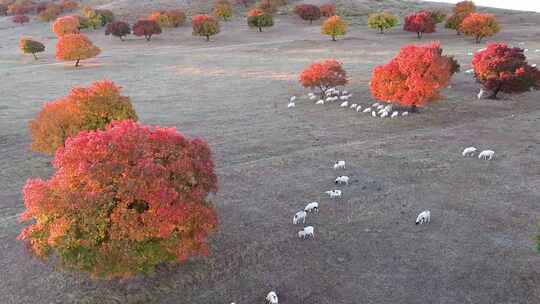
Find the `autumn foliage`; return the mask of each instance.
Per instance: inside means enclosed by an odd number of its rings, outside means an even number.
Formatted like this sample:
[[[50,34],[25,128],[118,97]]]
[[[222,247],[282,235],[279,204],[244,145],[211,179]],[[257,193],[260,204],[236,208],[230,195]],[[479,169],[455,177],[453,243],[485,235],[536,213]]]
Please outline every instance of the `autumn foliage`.
[[[72,88],[68,96],[59,99],[45,104],[35,119],[30,122],[29,126],[32,139],[32,150],[48,154],[53,154],[59,147],[63,147],[67,138],[71,137],[84,130],[92,130],[103,129],[110,123],[115,120],[123,120],[127,119],[136,120],[137,117],[129,98],[121,95],[120,88],[110,81],[101,81],[93,83],[89,88],[81,87],[76,87]]]
[[[331,4],[324,4],[320,6],[320,11],[322,16],[327,18],[335,15],[336,14],[336,10],[335,5]]]
[[[15,23],[21,24],[28,23],[30,20],[28,16],[24,15],[17,15],[12,18],[12,22]]]
[[[100,49],[94,45],[87,37],[81,34],[68,34],[60,37],[56,45],[56,58],[61,60],[70,61],[76,61],[75,66],[79,66],[79,61],[97,56],[100,52]]]
[[[38,18],[42,21],[47,22],[55,20],[60,14],[62,11],[62,7],[58,5],[54,4],[48,4],[45,8],[45,9],[39,12]]]
[[[179,9],[163,11],[157,11],[152,13],[147,19],[155,21],[162,27],[177,27],[185,23],[186,15],[184,11]]]
[[[212,12],[215,17],[221,18],[225,21],[227,21],[232,15],[232,8],[231,3],[227,0],[218,0],[214,3]]]
[[[384,13],[380,13],[370,14],[368,18],[368,25],[369,27],[374,29],[378,29],[381,34],[387,29],[389,29],[397,25],[398,21],[397,17],[389,13],[383,12]]]
[[[65,16],[63,17],[57,18],[53,24],[52,25],[52,30],[58,37],[63,36],[67,34],[72,34],[79,33],[79,26],[80,26],[78,18],[77,18],[73,16]]]
[[[421,107],[427,103],[438,99],[440,89],[448,86],[450,78],[456,70],[456,63],[452,57],[442,55],[442,50],[437,42],[426,45],[409,45],[402,47],[398,55],[387,64],[376,67],[373,72],[370,87],[372,95],[376,98],[384,102],[394,103],[405,106],[410,106],[414,112],[417,106]]]
[[[40,42],[33,40],[29,38],[21,38],[19,44],[20,50],[25,54],[32,54],[36,60],[38,59],[36,55],[36,53],[42,52],[45,50],[45,46]]]
[[[160,26],[156,21],[152,20],[139,20],[138,22],[133,25],[132,31],[133,29],[133,34],[137,36],[144,36],[148,42],[149,41],[150,41],[152,36],[154,35],[158,35],[162,33],[162,30]]]
[[[247,15],[247,22],[249,27],[254,27],[258,28],[259,32],[262,32],[262,28],[265,27],[269,27],[273,26],[273,19],[272,15],[266,13],[259,9],[255,8],[255,9],[250,10]]]
[[[334,59],[328,59],[321,62],[316,62],[312,64],[301,73],[299,77],[299,80],[303,87],[314,89],[319,89],[320,91],[321,97],[324,97],[327,89],[333,87],[346,85],[348,81],[346,73],[341,63]]]
[[[479,43],[483,38],[492,36],[500,31],[500,27],[493,14],[471,13],[463,20],[460,26],[460,31],[465,35],[474,37],[476,42]]]
[[[157,265],[164,263],[178,264],[193,256],[205,256],[209,254],[208,235],[217,228],[217,216],[208,195],[217,191],[217,179],[210,149],[202,139],[188,139],[173,128],[149,127],[130,121],[114,122],[104,130],[82,132],[66,141],[66,147],[59,149],[53,161],[55,173],[49,180],[29,179],[23,189],[24,202],[26,209],[20,217],[22,221],[33,221],[19,234],[18,239],[25,241],[35,255],[45,258],[53,254],[59,257],[62,266],[70,270],[86,272],[97,278],[125,278],[141,273],[145,274],[152,273]]]
[[[115,18],[113,11],[102,9],[94,9],[88,6],[84,6],[81,10],[83,14],[87,19],[88,27],[92,27],[94,29],[104,26],[109,23],[113,22]]]
[[[447,20],[445,26],[447,28],[454,29],[458,35],[461,33],[461,27],[460,29],[461,24],[466,17],[470,14],[476,11],[476,5],[471,1],[464,1],[457,3],[453,9],[453,13]]]
[[[416,13],[409,15],[405,17],[404,30],[406,31],[413,32],[417,33],[417,37],[420,39],[423,33],[431,33],[435,32],[436,27],[436,23],[432,16],[429,12],[425,11],[421,11]]]
[[[332,37],[332,41],[336,41],[336,37],[345,35],[347,30],[347,24],[338,16],[335,15],[328,18],[328,19],[324,21],[321,27],[321,33]]]
[[[276,0],[261,0],[256,4],[256,8],[257,8],[268,14],[273,14],[277,12],[279,6],[280,6],[278,1]]]
[[[122,42],[123,41],[123,37],[130,34],[131,33],[131,29],[129,24],[125,22],[121,21],[114,21],[114,22],[107,24],[105,35],[112,35],[119,38]]]
[[[206,37],[206,40],[209,41],[211,36],[215,35],[220,32],[220,27],[218,21],[215,17],[208,15],[197,15],[192,17],[192,27],[194,36],[202,36]]]
[[[516,47],[512,48],[502,43],[493,43],[488,45],[486,49],[475,54],[472,60],[472,64],[474,68],[475,77],[487,90],[492,92],[491,98],[496,99],[499,92],[510,93],[520,93],[528,91],[531,89],[540,89],[540,71],[527,63],[523,49]]]
[[[446,13],[440,10],[430,10],[429,13],[436,24],[441,23],[445,20],[446,16]]]
[[[320,9],[316,5],[308,4],[301,4],[296,6],[294,10],[297,15],[304,20],[309,20],[311,25],[314,20],[317,20],[321,18],[321,13]]]

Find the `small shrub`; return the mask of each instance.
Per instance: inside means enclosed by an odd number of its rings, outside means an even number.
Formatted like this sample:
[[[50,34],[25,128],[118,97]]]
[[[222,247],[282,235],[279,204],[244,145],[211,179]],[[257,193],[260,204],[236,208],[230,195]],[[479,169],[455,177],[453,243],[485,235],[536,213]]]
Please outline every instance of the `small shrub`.
[[[454,71],[460,67],[452,57],[442,55],[442,50],[437,42],[426,45],[409,45],[402,47],[398,55],[387,64],[379,66],[374,69],[371,81],[370,88],[373,97],[384,102],[394,103],[411,107],[411,111],[415,112],[417,108],[423,106],[429,102],[439,99],[439,90],[448,86],[451,77]]]
[[[273,26],[273,19],[272,15],[267,14],[262,11],[262,10],[256,8],[254,9],[253,9],[248,12],[247,21],[249,27],[254,27],[258,28],[259,32],[262,32],[262,28],[265,27],[269,27]]]
[[[321,27],[321,33],[332,37],[332,41],[336,41],[336,37],[345,35],[347,30],[347,24],[338,16],[333,15],[335,16],[330,17],[326,20],[324,22]]]
[[[94,9],[88,6],[86,6],[82,8],[82,12],[85,17],[88,18],[88,22],[90,26],[94,29],[104,26],[109,23],[114,21],[114,15],[112,11],[108,10],[106,10]]]
[[[121,120],[128,119],[137,120],[137,116],[128,97],[121,95],[120,88],[110,81],[101,81],[93,83],[89,88],[81,87],[72,88],[68,96],[59,99],[45,104],[43,108],[38,114],[36,118],[29,123],[29,127],[32,139],[32,150],[51,155],[55,153],[58,148],[63,147],[67,138],[74,136],[80,132],[86,130],[92,130],[103,129],[110,123],[115,120]]]
[[[68,34],[60,36],[56,46],[56,58],[60,60],[71,61],[76,61],[75,67],[78,67],[80,60],[82,60],[95,57],[99,54],[101,50],[95,46],[93,44],[87,37],[81,34]]]
[[[124,36],[131,34],[131,29],[129,24],[125,22],[121,21],[114,21],[114,22],[107,24],[105,35],[112,35],[119,38],[122,42]]]
[[[232,7],[229,1],[227,0],[218,0],[214,3],[213,10],[213,15],[217,17],[217,18],[221,18],[225,21],[227,21],[232,15]]]
[[[32,54],[36,60],[38,59],[36,55],[36,53],[42,52],[45,50],[45,46],[41,43],[37,41],[33,40],[29,38],[21,38],[19,44],[20,50],[25,54]]]
[[[416,13],[409,15],[405,18],[404,30],[406,31],[413,32],[417,33],[417,38],[420,39],[423,33],[431,33],[435,32],[436,24],[429,12],[421,11]]]
[[[24,15],[17,15],[12,18],[12,22],[15,23],[21,24],[28,23],[30,20],[28,16]]]
[[[499,92],[510,93],[519,93],[526,92],[532,89],[536,90],[540,89],[540,71],[527,63],[523,49],[516,47],[512,48],[502,43],[493,43],[488,45],[486,49],[475,54],[472,60],[476,80],[483,85],[485,89],[492,92],[490,98],[496,99]]]
[[[321,62],[316,62],[312,64],[301,73],[299,77],[299,80],[303,87],[314,89],[319,89],[321,97],[325,98],[325,93],[328,88],[346,85],[348,81],[346,73],[341,63],[333,59],[328,59]]]
[[[295,12],[301,19],[310,21],[310,25],[315,20],[317,20],[321,18],[321,12],[319,8],[317,6],[309,4],[300,4],[295,7]]]
[[[463,20],[460,26],[460,30],[464,35],[469,36],[475,37],[476,43],[480,43],[483,38],[492,36],[500,31],[500,27],[493,14],[471,13]]]
[[[56,34],[59,37],[63,36],[67,34],[75,34],[79,32],[79,26],[80,26],[78,18],[77,18],[73,16],[63,16],[65,17],[60,17],[56,19],[54,23],[52,25],[52,32]]]
[[[336,13],[336,9],[334,5],[332,4],[324,4],[320,6],[320,11],[322,16],[327,18],[335,15]]]
[[[168,17],[168,25],[172,26],[173,27],[178,27],[184,24],[186,20],[186,15],[184,11],[180,9],[176,9],[172,10],[166,11],[165,15]]]
[[[379,29],[380,33],[383,34],[385,30],[389,29],[397,25],[398,23],[398,18],[393,15],[392,14],[383,12],[384,13],[377,13],[369,15],[368,20],[368,26],[371,28],[375,29]]]
[[[140,20],[133,26],[132,31],[133,29],[133,34],[137,36],[144,36],[148,42],[149,41],[150,41],[152,36],[154,35],[158,35],[162,33],[162,29],[161,28],[157,22],[152,20]]]
[[[216,35],[220,30],[219,24],[216,18],[212,16],[208,15],[197,15],[192,17],[192,21],[193,35],[198,36],[202,36],[206,37],[206,40],[209,41],[211,36]]]

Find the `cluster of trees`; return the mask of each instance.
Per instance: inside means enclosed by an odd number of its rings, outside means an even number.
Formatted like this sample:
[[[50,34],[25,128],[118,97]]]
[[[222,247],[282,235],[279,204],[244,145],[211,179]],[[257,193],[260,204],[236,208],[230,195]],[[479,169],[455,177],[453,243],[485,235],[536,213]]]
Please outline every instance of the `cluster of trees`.
[[[336,41],[336,37],[346,35],[348,25],[342,18],[336,15],[336,7],[332,4],[324,4],[319,7],[315,5],[309,4],[300,4],[295,7],[294,11],[301,19],[309,21],[311,25],[315,21],[321,19],[322,16],[326,18],[323,22],[321,26],[321,33],[325,35],[331,36],[332,41]]]
[[[18,0],[8,0],[0,3],[0,15],[14,15],[12,21],[16,23],[24,23],[29,22],[30,18],[26,15],[36,14],[40,20],[47,21],[51,21],[57,18],[61,13],[73,10],[78,7],[78,3],[71,0],[52,1],[50,2],[46,1]]]

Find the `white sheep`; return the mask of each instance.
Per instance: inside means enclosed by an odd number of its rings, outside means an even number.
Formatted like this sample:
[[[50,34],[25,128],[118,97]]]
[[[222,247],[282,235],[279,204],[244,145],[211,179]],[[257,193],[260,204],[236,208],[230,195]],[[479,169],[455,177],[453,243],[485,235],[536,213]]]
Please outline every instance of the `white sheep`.
[[[462,155],[465,157],[469,156],[473,156],[477,151],[478,150],[474,147],[468,147],[463,150]]]
[[[340,107],[348,107],[348,101],[344,101],[344,102],[340,104]]]
[[[377,110],[380,110],[384,108],[385,106],[383,104],[379,104],[381,105],[377,106]]]
[[[426,211],[421,212],[418,216],[416,220],[416,225],[420,224],[429,223],[430,223],[430,211],[428,210],[424,210]]]
[[[469,69],[464,72],[467,74],[472,74],[474,71],[474,69]]]
[[[352,109],[356,109],[358,105],[357,104],[353,104],[349,107]]]
[[[312,96],[309,96],[310,101],[311,100],[315,100],[317,97],[314,95],[310,95]]]
[[[517,44],[521,45],[525,45],[525,42],[520,42]]]
[[[358,105],[356,109],[357,112],[360,112],[362,110],[362,106],[360,105]]]
[[[373,110],[369,107],[365,109],[364,108],[363,113],[367,113],[372,111]]]
[[[351,97],[347,95],[343,95],[345,96],[340,96],[339,99],[342,100],[347,100]]]
[[[288,108],[292,108],[295,107],[295,102],[289,102],[287,106]]]
[[[391,112],[393,108],[393,106],[392,105],[388,105],[383,108],[389,112]]]
[[[296,213],[293,218],[293,224],[295,225],[302,221],[302,223],[306,223],[305,222],[307,214],[305,211],[300,211]]]
[[[299,232],[298,230],[298,237],[301,239],[305,239],[305,235],[306,235],[304,230],[300,230]]]
[[[379,116],[382,118],[388,117],[389,113],[387,111],[383,111],[381,115]]]
[[[292,102],[296,100],[296,96],[292,96],[291,98],[290,96],[290,102]]]
[[[333,199],[342,197],[342,191],[337,189],[335,190],[326,191],[325,193],[329,195],[329,197]]]
[[[477,98],[480,99],[484,98],[486,95],[486,93],[483,89],[482,87],[477,95]]]
[[[535,52],[537,53],[540,52],[540,49],[535,49],[534,53]]]
[[[343,95],[347,95],[348,93],[349,92],[345,90],[343,91],[342,92]]]
[[[471,52],[468,52],[467,54],[468,56],[472,56],[475,55]]]
[[[531,67],[533,67],[533,68],[538,66],[536,65],[538,64],[532,64]]]
[[[312,202],[308,204],[307,204],[304,210],[307,214],[308,211],[309,213],[313,212],[318,213],[319,211],[319,203],[317,202]]]
[[[370,106],[375,108],[379,106],[380,104],[377,102],[373,104]]]
[[[325,101],[322,99],[321,99],[317,101],[316,104],[317,105],[324,105]]]
[[[268,293],[266,297],[266,301],[270,304],[279,304],[277,295],[275,291],[272,291]]]
[[[494,157],[495,153],[494,151],[490,150],[484,150],[479,154],[478,158],[481,159],[486,160],[490,160]]]
[[[404,111],[403,113],[402,111],[402,116],[407,116],[410,114],[406,111]]]
[[[344,184],[348,185],[349,183],[349,177],[347,176],[340,176],[335,179],[335,184]]]
[[[527,52],[530,50],[526,48],[522,51]]]
[[[334,169],[345,169],[345,163],[346,165],[345,161],[341,160],[337,160],[333,166]]]
[[[399,114],[399,112],[398,111],[394,111],[391,115],[391,118],[394,118],[398,116]]]
[[[306,238],[310,237],[314,238],[314,227],[312,226],[306,226],[303,231],[304,233],[304,237]]]
[[[371,112],[372,117],[377,117],[377,113],[374,111]]]
[[[386,111],[383,107],[382,109],[378,110],[377,114],[379,115]]]

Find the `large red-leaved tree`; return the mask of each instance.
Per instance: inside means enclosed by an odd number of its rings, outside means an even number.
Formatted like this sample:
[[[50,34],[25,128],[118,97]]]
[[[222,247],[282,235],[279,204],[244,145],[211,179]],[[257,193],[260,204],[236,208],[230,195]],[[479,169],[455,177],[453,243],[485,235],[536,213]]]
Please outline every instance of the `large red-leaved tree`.
[[[523,49],[515,47],[509,47],[505,44],[501,43],[493,43],[488,45],[486,49],[475,54],[472,60],[472,64],[474,68],[475,77],[486,89],[492,93],[490,98],[495,99],[499,92],[510,93],[520,93],[528,91],[532,89],[540,89],[540,71],[527,63]]]
[[[295,12],[301,19],[310,21],[310,25],[315,20],[317,20],[321,18],[321,11],[319,7],[315,5],[309,4],[301,4],[296,6],[294,10]]]
[[[416,111],[416,108],[424,105],[439,98],[439,91],[448,85],[453,72],[457,71],[456,62],[452,57],[442,55],[442,50],[439,43],[432,43],[427,45],[409,45],[402,47],[398,55],[387,64],[379,66],[374,69],[370,85],[371,92],[374,97],[384,102],[393,103],[411,107],[411,111]]]
[[[346,72],[343,68],[341,63],[334,59],[328,59],[321,62],[315,62],[308,67],[300,74],[299,79],[300,83],[305,87],[315,89],[319,89],[321,97],[324,98],[326,90],[332,87],[343,86],[348,83]]]
[[[114,122],[104,130],[82,132],[66,141],[66,146],[58,151],[53,162],[55,173],[49,180],[29,179],[23,189],[25,209],[20,220],[31,222],[20,234],[18,239],[25,241],[36,256],[45,258],[54,254],[67,269],[89,273],[93,276],[105,278],[128,277],[141,273],[152,273],[157,265],[164,263],[178,264],[193,256],[210,254],[206,237],[217,228],[217,217],[208,195],[217,191],[217,179],[210,149],[203,140],[186,138],[175,129],[145,126],[131,121]]]
[[[405,17],[404,30],[406,31],[413,32],[417,33],[417,38],[420,39],[424,33],[431,33],[435,32],[436,28],[436,22],[433,17],[429,12],[425,11],[421,11],[416,13],[409,15]]]

